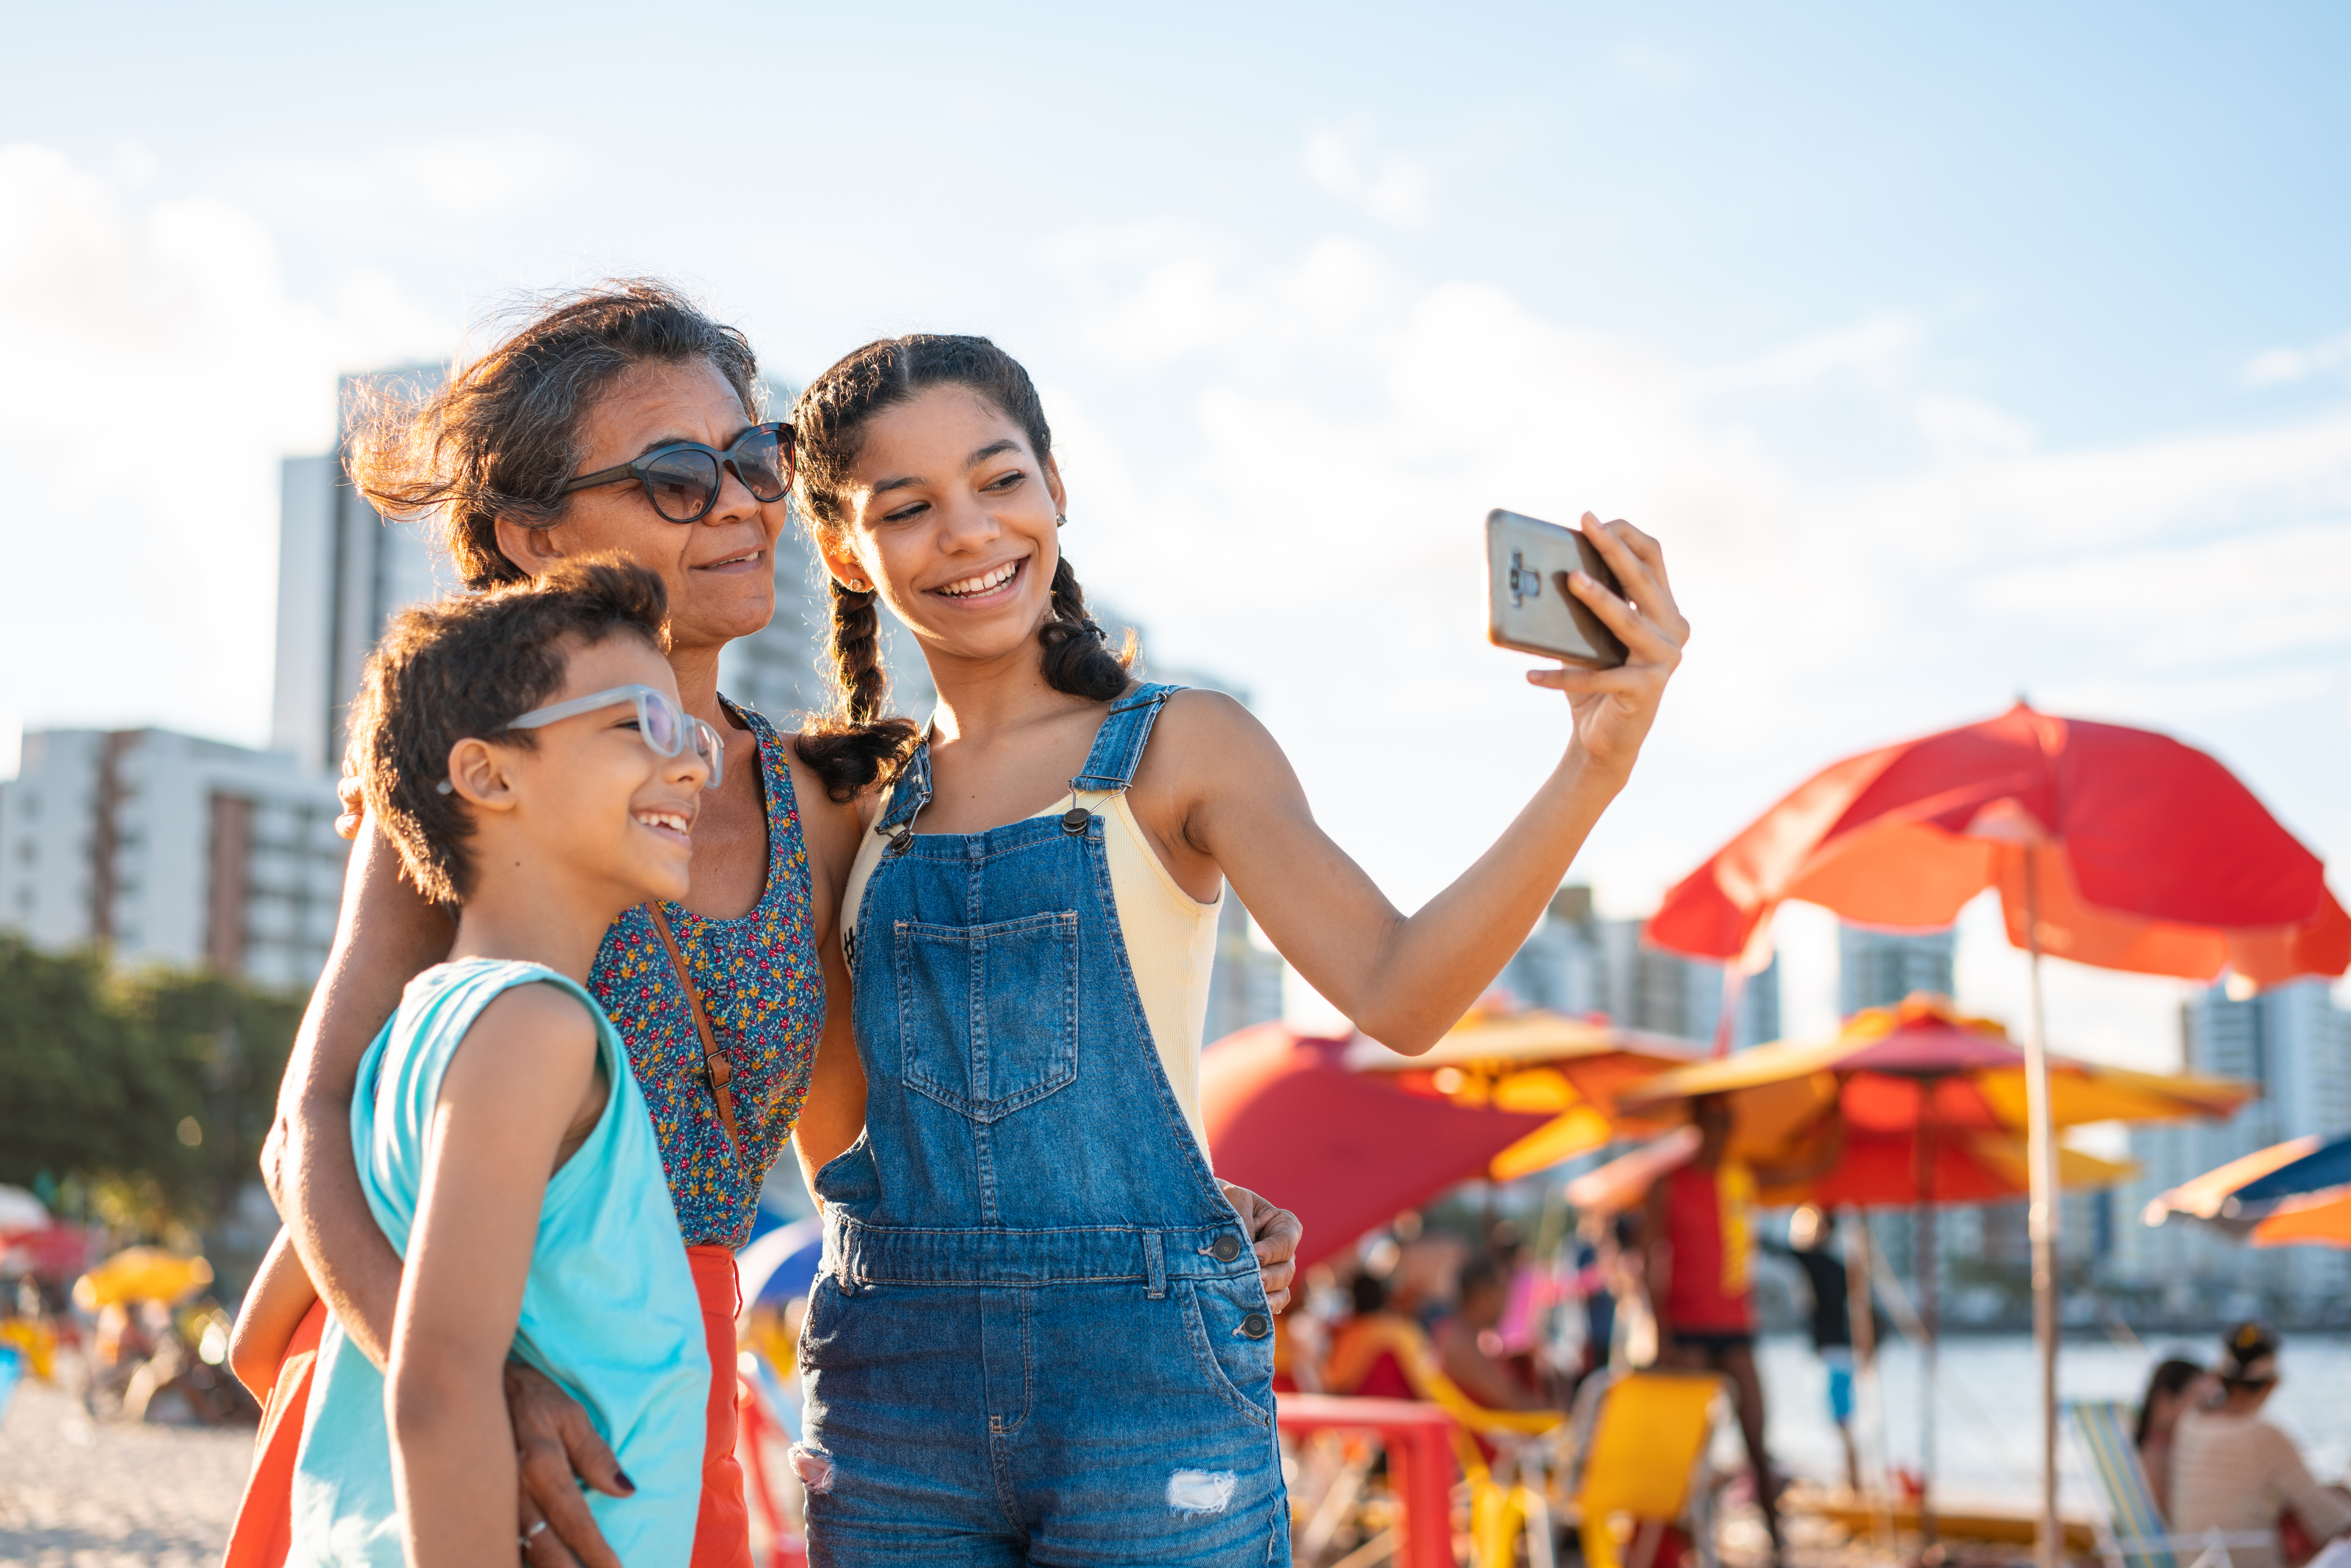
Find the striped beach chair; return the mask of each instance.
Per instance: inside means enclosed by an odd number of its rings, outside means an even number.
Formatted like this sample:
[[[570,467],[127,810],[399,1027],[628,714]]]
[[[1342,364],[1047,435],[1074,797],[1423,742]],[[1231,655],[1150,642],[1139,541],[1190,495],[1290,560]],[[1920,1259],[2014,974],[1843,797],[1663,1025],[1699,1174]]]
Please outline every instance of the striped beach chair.
[[[2099,1536],[2100,1553],[2110,1568],[2233,1568],[2229,1550],[2273,1544],[2272,1538],[2261,1532],[2211,1531],[2187,1536],[2171,1532],[2153,1500],[2133,1437],[2137,1412],[2127,1402],[2079,1400],[2066,1405],[2075,1436],[2105,1504],[2106,1522]]]

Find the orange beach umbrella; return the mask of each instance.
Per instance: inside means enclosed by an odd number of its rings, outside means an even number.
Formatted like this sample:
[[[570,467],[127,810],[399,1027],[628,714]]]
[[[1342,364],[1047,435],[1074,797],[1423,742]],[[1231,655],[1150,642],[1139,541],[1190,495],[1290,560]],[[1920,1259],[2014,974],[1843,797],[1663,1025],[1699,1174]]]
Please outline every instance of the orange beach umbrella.
[[[1494,1180],[1510,1182],[1624,1136],[1644,1136],[1667,1124],[1655,1116],[1627,1118],[1619,1107],[1623,1093],[1663,1071],[1690,1063],[1696,1053],[1687,1042],[1544,1009],[1495,1009],[1475,1011],[1420,1057],[1406,1057],[1361,1034],[1351,1041],[1342,1060],[1348,1071],[1384,1076],[1410,1092],[1436,1096],[1458,1106],[1548,1115],[1549,1121],[1492,1158],[1487,1174]]]

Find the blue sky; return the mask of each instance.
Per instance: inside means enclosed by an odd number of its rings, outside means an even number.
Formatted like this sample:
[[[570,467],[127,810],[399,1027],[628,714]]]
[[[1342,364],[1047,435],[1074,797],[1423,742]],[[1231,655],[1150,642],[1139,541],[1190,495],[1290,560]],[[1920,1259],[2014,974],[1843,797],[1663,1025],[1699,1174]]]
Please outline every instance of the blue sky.
[[[1249,685],[1333,830],[1408,907],[1478,853],[1557,751],[1560,718],[1480,637],[1476,528],[1486,508],[1631,516],[1665,539],[1698,633],[1650,758],[1588,852],[1604,905],[1631,914],[1804,773],[1843,752],[1996,711],[2021,691],[2052,710],[2155,725],[2219,752],[2321,853],[2351,855],[2351,96],[2341,92],[2351,21],[2339,8],[1808,6],[1794,17],[1740,7],[1196,7],[1133,16],[1097,7],[455,7],[351,11],[139,7],[11,16],[12,86],[0,116],[0,451],[16,480],[0,499],[0,767],[18,726],[153,721],[250,741],[266,731],[277,458],[327,443],[336,372],[451,351],[468,322],[515,290],[653,270],[700,288],[795,381],[871,335],[920,328],[990,332],[1025,357],[1045,387],[1074,494],[1069,549],[1092,590],[1146,625],[1158,654]],[[2148,1061],[2176,1049],[2169,987],[2072,975],[2055,996],[2059,1039]],[[1788,931],[1792,1028],[1821,1021],[1823,933],[1799,915]],[[1962,999],[2011,1011],[2017,965],[1970,931]]]

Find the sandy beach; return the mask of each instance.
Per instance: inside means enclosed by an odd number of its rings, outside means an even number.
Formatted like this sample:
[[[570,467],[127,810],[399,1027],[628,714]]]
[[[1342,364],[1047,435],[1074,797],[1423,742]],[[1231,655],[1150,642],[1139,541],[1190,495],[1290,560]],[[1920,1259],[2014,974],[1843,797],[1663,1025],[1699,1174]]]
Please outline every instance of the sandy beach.
[[[0,1562],[24,1568],[214,1568],[224,1549],[254,1443],[251,1428],[203,1429],[91,1423],[78,1399],[63,1389],[28,1381],[18,1387],[0,1421]]]

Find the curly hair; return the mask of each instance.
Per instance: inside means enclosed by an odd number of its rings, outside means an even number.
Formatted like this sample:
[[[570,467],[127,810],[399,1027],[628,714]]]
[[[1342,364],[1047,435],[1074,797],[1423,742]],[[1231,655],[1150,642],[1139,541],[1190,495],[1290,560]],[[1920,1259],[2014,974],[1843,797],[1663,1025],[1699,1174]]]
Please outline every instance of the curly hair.
[[[474,887],[474,869],[466,846],[474,827],[470,808],[457,795],[440,793],[451,750],[460,739],[496,737],[502,745],[535,747],[536,732],[507,728],[514,719],[542,705],[562,688],[569,662],[568,638],[590,646],[620,632],[642,636],[657,651],[667,652],[665,590],[658,575],[614,553],[558,562],[536,580],[411,608],[393,616],[366,667],[352,713],[349,769],[360,781],[367,805],[399,853],[409,879],[430,901],[444,905],[462,904]]]
[[[841,359],[808,385],[795,403],[795,497],[804,526],[818,538],[846,524],[845,497],[869,422],[935,386],[960,386],[977,393],[1021,429],[1040,465],[1051,455],[1051,434],[1033,382],[1019,362],[985,337],[917,334],[871,342]],[[895,771],[914,747],[919,732],[909,719],[888,716],[886,674],[880,658],[875,592],[852,590],[834,580],[828,645],[831,707],[805,725],[797,742],[801,758],[824,779],[831,798],[843,801]],[[1066,553],[1052,576],[1050,613],[1039,632],[1045,677],[1055,689],[1103,702],[1125,690],[1135,653],[1132,632],[1114,653],[1104,630],[1092,618]]]
[[[535,529],[559,523],[570,499],[563,487],[586,458],[580,435],[589,412],[624,373],[639,364],[706,361],[724,377],[756,420],[760,398],[756,357],[742,332],[715,321],[679,290],[658,280],[623,277],[574,291],[532,297],[515,308],[523,320],[496,345],[426,394],[393,383],[365,385],[354,394],[345,460],[354,486],[378,511],[394,518],[438,513],[448,552],[465,585],[475,590],[525,580],[528,575],[499,549],[495,530],[499,517]]]

